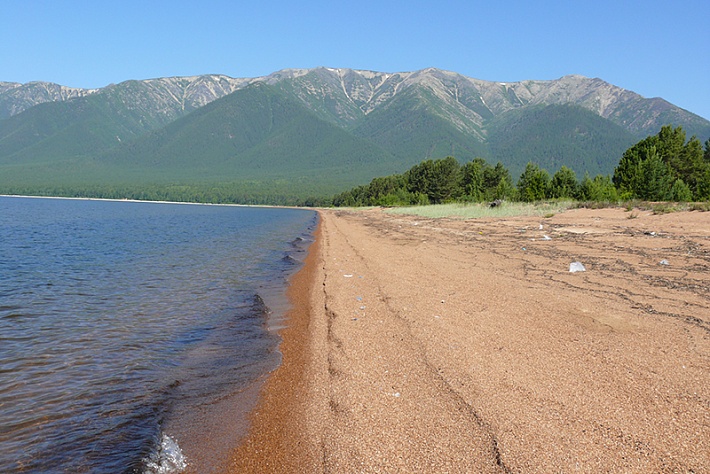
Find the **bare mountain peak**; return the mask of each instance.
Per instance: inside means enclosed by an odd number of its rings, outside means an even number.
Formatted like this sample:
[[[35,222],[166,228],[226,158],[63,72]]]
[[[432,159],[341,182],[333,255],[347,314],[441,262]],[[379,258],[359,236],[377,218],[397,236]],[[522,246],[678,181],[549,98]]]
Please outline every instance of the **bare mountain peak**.
[[[5,83],[0,83],[0,119],[9,117],[41,103],[47,102],[64,101],[74,98],[87,96],[98,92],[98,89],[85,89],[68,87],[54,83],[39,81],[33,81],[24,84],[3,82]]]
[[[309,69],[283,69],[262,77],[234,78],[221,74],[159,78],[129,81],[97,89],[78,89],[45,82],[21,84],[0,81],[0,119],[14,115],[42,102],[71,100],[94,94],[114,94],[130,109],[150,117],[160,117],[160,122],[166,123],[190,111],[256,82],[277,86],[286,89],[311,109],[332,121],[342,124],[353,123],[375,111],[391,105],[403,93],[416,96],[421,106],[431,107],[439,115],[451,114],[461,131],[467,133],[481,133],[485,121],[520,107],[568,104],[580,106],[616,123],[637,135],[654,133],[665,123],[689,121],[702,129],[708,122],[661,99],[646,99],[637,94],[599,79],[573,74],[550,80],[526,80],[514,82],[495,82],[471,78],[455,72],[432,67],[406,72],[382,72],[345,68],[320,67]],[[425,105],[425,96],[435,97],[439,104]]]
[[[0,81],[0,94],[1,94],[7,91],[21,86],[23,84],[12,82],[4,82]]]
[[[312,71],[312,69],[299,69],[289,68],[280,70],[263,77],[258,78],[256,79],[267,83],[268,84],[273,84],[285,80],[294,79],[305,75]]]

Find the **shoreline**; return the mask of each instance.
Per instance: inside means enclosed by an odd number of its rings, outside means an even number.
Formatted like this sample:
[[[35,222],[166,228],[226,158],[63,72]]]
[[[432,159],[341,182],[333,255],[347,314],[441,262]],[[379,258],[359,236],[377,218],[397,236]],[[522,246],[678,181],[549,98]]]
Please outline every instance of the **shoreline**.
[[[301,436],[306,415],[304,411],[309,388],[306,373],[312,365],[312,324],[312,315],[315,310],[313,303],[317,288],[317,282],[321,275],[322,227],[322,216],[319,212],[318,224],[313,233],[314,241],[310,246],[302,267],[292,276],[287,291],[287,297],[292,304],[284,319],[285,326],[278,331],[282,340],[278,348],[282,356],[282,362],[267,378],[261,386],[258,403],[249,416],[249,428],[247,434],[233,452],[223,472],[309,472],[305,467],[315,464],[315,446],[309,446],[307,440],[297,441]]]
[[[108,198],[75,197],[53,196],[17,195],[8,195],[0,194],[0,198],[18,198],[39,199],[62,200],[95,201],[118,202],[141,203],[168,204],[188,205],[209,206],[239,207],[254,208],[300,209],[307,210],[311,210],[315,211],[315,208],[311,208],[299,206],[273,205],[259,204],[261,205],[251,204],[221,203],[208,203],[188,201],[174,201],[152,200],[128,199]]]
[[[284,473],[339,472],[663,472],[701,472],[710,469],[710,343],[710,213],[686,212],[658,215],[646,211],[630,215],[622,209],[574,209],[551,216],[461,220],[389,215],[378,209],[355,211],[319,210],[319,224],[303,268],[294,276],[287,294],[294,304],[282,334],[283,364],[265,381],[247,436],[234,452],[224,472]],[[573,261],[583,262],[587,271],[574,273],[567,270]]]
[[[235,447],[240,445],[250,432],[252,417],[263,397],[264,387],[271,377],[283,364],[283,334],[295,305],[294,299],[290,293],[296,277],[306,265],[305,261],[316,243],[316,234],[320,219],[315,210],[307,222],[307,227],[290,242],[284,258],[291,262],[282,271],[286,273],[283,280],[276,274],[276,281],[264,282],[255,289],[255,297],[260,300],[259,312],[263,312],[263,328],[274,342],[269,349],[268,364],[262,361],[263,369],[258,376],[235,392],[224,395],[208,405],[183,414],[166,425],[166,432],[177,440],[188,465],[181,472],[185,473],[222,472]]]

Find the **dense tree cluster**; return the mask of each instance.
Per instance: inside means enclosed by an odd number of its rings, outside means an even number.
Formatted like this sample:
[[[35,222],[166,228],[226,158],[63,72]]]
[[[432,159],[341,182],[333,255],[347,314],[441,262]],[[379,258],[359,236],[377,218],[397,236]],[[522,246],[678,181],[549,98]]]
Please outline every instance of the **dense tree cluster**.
[[[444,159],[422,161],[403,174],[376,178],[368,185],[360,186],[333,197],[333,206],[387,206],[443,203],[456,201],[471,202],[488,202],[496,200],[517,200],[529,202],[557,198],[587,200],[609,201],[618,200],[616,189],[608,176],[599,175],[592,179],[586,174],[580,183],[573,170],[563,165],[551,178],[547,171],[532,162],[528,164],[515,185],[509,171],[500,162],[493,166],[481,157],[460,165],[454,157],[448,157]]]
[[[512,198],[515,192],[509,171],[500,163],[493,167],[480,157],[461,166],[455,158],[448,157],[444,159],[427,160],[415,165],[403,174],[374,179],[369,185],[361,186],[335,196],[332,204],[336,206],[354,206],[381,205],[385,206],[438,203],[460,200],[477,201]]]
[[[453,157],[422,161],[403,174],[376,178],[368,185],[360,186],[335,196],[332,204],[336,206],[387,206],[438,203],[457,201],[483,202],[500,199],[530,202],[548,199],[574,199],[584,201],[617,201],[621,199],[639,199],[651,201],[710,201],[710,140],[705,141],[705,150],[695,136],[686,142],[685,133],[681,127],[664,126],[657,135],[646,138],[627,150],[622,157],[612,176],[598,175],[593,178],[586,172],[580,182],[572,169],[563,166],[553,175],[532,162],[528,163],[515,185],[508,170],[500,162],[493,166],[480,157],[462,165]]]
[[[710,200],[710,140],[706,141],[704,152],[700,140],[694,137],[687,141],[685,131],[680,127],[674,128],[670,125],[662,127],[658,135],[650,136],[634,145],[625,152],[614,172],[613,182],[623,198],[636,198],[651,201],[697,201]]]
[[[289,193],[275,189],[270,192],[266,192],[263,185],[251,185],[243,183],[223,183],[207,185],[86,185],[63,186],[37,188],[26,186],[17,186],[0,188],[0,194],[44,196],[72,197],[96,199],[136,200],[153,201],[188,202],[215,204],[277,205],[302,206],[318,206],[329,205],[331,201],[319,198],[303,196],[295,196]]]

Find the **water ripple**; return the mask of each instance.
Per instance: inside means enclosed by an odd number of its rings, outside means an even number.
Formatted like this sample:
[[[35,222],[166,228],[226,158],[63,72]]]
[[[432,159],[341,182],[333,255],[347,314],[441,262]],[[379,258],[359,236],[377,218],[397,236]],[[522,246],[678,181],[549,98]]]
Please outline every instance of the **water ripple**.
[[[142,472],[146,463],[165,442],[163,423],[237,389],[255,378],[271,363],[275,338],[264,329],[265,307],[253,298],[256,291],[272,284],[284,288],[284,273],[293,263],[281,260],[294,235],[303,234],[313,215],[294,211],[108,202],[0,198],[0,472]]]

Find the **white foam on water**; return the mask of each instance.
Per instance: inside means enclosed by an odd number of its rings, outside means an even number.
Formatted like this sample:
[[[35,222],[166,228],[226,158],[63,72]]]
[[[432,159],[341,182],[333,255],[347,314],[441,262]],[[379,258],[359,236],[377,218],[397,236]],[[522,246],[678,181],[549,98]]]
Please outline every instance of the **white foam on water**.
[[[176,440],[166,434],[163,434],[160,445],[157,451],[152,454],[150,458],[146,460],[146,467],[143,474],[174,474],[183,472],[187,465],[187,460],[183,454]]]

